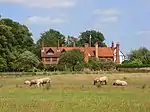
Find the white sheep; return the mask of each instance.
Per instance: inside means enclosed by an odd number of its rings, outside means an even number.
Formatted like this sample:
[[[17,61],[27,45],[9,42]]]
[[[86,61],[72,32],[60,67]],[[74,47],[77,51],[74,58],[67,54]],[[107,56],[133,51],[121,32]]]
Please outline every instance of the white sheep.
[[[102,76],[104,77],[96,78],[94,80],[94,85],[99,82],[100,82],[100,84],[104,82],[105,82],[105,86],[106,84],[107,86],[108,78],[107,76]]]
[[[115,80],[117,81],[113,82],[113,85],[120,86],[127,86],[127,82],[125,81],[119,80]]]
[[[50,82],[51,84],[51,79],[48,77],[44,78],[36,79],[36,81],[38,88],[40,85],[44,86],[42,85],[47,84],[51,85]]]
[[[38,87],[42,85],[43,87],[43,85],[48,83],[50,86],[51,79],[47,77],[46,78],[42,78],[30,80],[27,80],[23,83],[26,84],[30,86],[35,85],[35,83]]]
[[[36,80],[27,80],[23,83],[26,84],[30,86],[37,84]]]

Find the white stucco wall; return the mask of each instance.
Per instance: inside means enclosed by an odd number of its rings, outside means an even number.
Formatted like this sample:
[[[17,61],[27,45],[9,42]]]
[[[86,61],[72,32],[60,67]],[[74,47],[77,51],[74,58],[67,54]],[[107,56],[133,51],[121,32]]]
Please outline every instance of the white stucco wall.
[[[121,51],[119,51],[120,63],[121,64],[125,59],[125,58]],[[116,49],[114,52],[114,63],[116,60]]]

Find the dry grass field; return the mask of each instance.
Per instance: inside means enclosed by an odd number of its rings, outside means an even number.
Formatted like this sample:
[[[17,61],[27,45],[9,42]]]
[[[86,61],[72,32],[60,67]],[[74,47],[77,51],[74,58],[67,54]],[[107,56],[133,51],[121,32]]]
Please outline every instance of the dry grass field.
[[[103,76],[101,75],[82,74],[70,75],[66,75],[48,76],[52,78],[52,83],[50,88],[44,87],[39,88],[37,87],[29,87],[23,84],[25,79],[32,79],[36,77],[44,77],[42,76],[29,76],[15,77],[9,76],[5,77],[0,77],[0,112],[149,112],[150,110],[150,73],[116,73],[118,74],[112,73],[114,74],[102,74],[108,76],[109,80],[108,84],[98,88],[93,85],[93,79],[98,76]],[[129,83],[127,87],[118,87],[112,86],[112,82],[116,79],[120,79],[125,80]]]

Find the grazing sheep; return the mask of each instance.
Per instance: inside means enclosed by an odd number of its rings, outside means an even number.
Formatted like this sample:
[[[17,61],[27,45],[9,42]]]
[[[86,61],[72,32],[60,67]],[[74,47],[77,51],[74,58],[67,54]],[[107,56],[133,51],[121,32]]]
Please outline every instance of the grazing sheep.
[[[31,86],[36,84],[38,87],[42,85],[43,87],[43,85],[48,83],[50,86],[51,79],[47,77],[46,78],[42,78],[31,80],[27,80],[23,83],[28,85]]]
[[[43,86],[45,84],[49,84],[50,86],[51,80],[51,79],[47,77],[45,78],[41,78],[36,80],[36,81],[38,88],[41,84]]]
[[[26,84],[30,86],[37,84],[36,80],[27,80],[23,83]]]
[[[108,78],[107,76],[102,76],[104,77],[96,78],[94,80],[94,85],[99,82],[100,82],[100,84],[104,82],[105,82],[105,86],[106,84],[107,86]]]
[[[127,82],[125,81],[120,80],[116,80],[113,84],[113,85],[120,86],[127,86]]]

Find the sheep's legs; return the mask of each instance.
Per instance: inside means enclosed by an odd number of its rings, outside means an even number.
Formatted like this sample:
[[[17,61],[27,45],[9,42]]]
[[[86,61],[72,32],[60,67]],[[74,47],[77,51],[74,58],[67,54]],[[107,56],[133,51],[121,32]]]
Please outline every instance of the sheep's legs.
[[[40,87],[40,82],[39,83],[38,81],[37,86]]]
[[[95,86],[96,82],[94,79],[94,84]]]
[[[107,81],[105,81],[105,85],[107,85]]]

